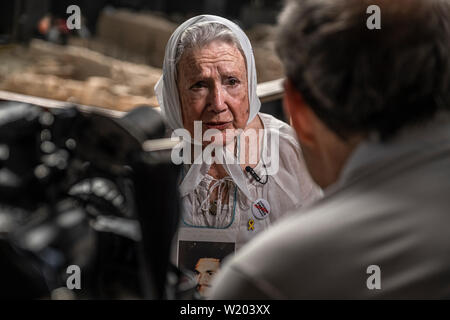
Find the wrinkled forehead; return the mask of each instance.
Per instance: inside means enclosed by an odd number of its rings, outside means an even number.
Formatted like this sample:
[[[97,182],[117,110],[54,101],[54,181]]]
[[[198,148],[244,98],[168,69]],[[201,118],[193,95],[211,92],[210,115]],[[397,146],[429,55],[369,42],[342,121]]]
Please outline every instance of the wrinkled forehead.
[[[247,52],[245,41],[249,42],[249,41],[246,35],[238,26],[231,23],[225,23],[219,20],[199,20],[186,25],[183,24],[173,33],[179,35],[173,40],[172,45],[175,49],[171,58],[172,62],[175,62],[175,70],[181,60],[189,51],[194,50],[201,49],[209,45],[214,42],[221,42],[229,44],[238,49],[242,56],[244,60],[246,69],[250,63],[252,52]],[[185,33],[190,27],[206,25],[208,24],[218,24],[222,25],[228,29],[233,35],[236,41],[234,41],[218,38],[214,38],[209,41],[205,43],[201,43],[200,46],[194,46],[186,48],[186,51],[181,54],[181,57],[177,57],[178,46]]]
[[[199,48],[192,48],[184,52],[177,66],[177,72],[179,77],[181,74],[186,78],[194,78],[204,73],[208,73],[213,69],[221,73],[233,75],[240,75],[241,78],[246,78],[247,70],[245,58],[242,52],[231,43],[219,41],[214,41]]]

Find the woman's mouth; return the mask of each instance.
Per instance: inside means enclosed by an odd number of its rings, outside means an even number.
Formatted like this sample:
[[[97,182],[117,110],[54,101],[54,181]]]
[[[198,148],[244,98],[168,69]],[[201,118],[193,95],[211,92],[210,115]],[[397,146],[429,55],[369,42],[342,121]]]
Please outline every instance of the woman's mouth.
[[[230,128],[232,122],[230,121],[226,122],[207,122],[203,124],[209,129],[211,129],[224,130]]]

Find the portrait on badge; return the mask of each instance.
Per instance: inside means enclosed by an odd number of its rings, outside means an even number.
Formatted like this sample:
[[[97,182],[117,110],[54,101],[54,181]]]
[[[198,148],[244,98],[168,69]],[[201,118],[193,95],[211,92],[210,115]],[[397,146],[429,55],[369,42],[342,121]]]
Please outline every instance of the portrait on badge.
[[[208,298],[208,291],[212,283],[214,276],[218,272],[223,261],[228,255],[234,252],[235,243],[225,242],[193,241],[179,241],[178,262],[179,267],[190,272],[194,275],[196,283],[196,289],[199,295],[204,298]]]

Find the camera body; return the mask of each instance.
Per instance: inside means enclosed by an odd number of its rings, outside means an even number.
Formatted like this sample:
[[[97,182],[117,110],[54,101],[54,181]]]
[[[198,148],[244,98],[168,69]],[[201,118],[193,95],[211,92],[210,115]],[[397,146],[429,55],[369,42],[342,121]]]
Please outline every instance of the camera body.
[[[169,262],[171,240],[176,230],[179,212],[177,184],[179,174],[178,167],[171,162],[170,149],[147,152],[141,147],[144,141],[164,138],[165,126],[158,112],[149,107],[140,107],[121,118],[114,118],[98,113],[81,112],[77,107],[51,109],[29,104],[9,101],[0,101],[0,256],[1,296],[9,298],[58,298],[61,294],[78,299],[110,299],[133,298],[156,299],[172,298],[168,286],[167,277],[173,268]],[[73,270],[78,270],[79,282],[72,286]]]

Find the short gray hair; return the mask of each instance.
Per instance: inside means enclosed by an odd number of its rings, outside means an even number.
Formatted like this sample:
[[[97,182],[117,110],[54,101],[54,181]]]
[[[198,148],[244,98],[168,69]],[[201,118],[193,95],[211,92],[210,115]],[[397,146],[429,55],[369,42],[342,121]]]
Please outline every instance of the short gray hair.
[[[179,63],[183,54],[190,49],[200,49],[214,41],[222,41],[234,45],[241,53],[246,63],[245,54],[237,38],[231,30],[226,26],[220,23],[212,22],[202,22],[186,28],[180,37],[180,39],[177,45],[175,60],[175,66]]]
[[[440,110],[450,110],[450,4],[448,0],[411,0],[407,1],[391,0],[290,0],[279,18],[279,28],[276,47],[289,78],[314,112],[329,128],[342,137],[357,133],[377,132],[386,141],[405,126],[430,119]],[[366,11],[369,4],[379,5],[381,12],[381,30],[369,30],[365,24],[369,16]]]

